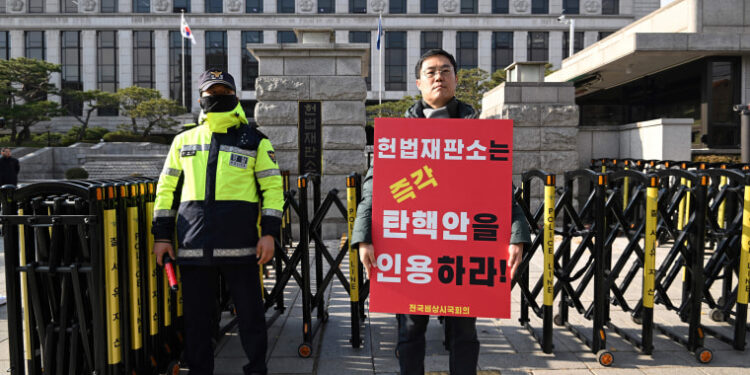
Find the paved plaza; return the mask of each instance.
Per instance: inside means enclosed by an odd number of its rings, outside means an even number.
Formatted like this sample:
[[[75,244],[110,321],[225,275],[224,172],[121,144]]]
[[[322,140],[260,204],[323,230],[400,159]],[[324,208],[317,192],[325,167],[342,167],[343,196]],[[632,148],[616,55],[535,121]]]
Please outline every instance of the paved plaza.
[[[481,347],[479,366],[480,374],[501,374],[506,375],[529,374],[678,374],[682,375],[703,374],[750,374],[750,354],[733,350],[730,346],[711,337],[706,337],[705,346],[714,351],[714,360],[709,364],[701,366],[683,347],[660,334],[655,334],[655,351],[653,356],[642,355],[618,335],[608,330],[607,345],[615,356],[615,364],[609,368],[602,367],[585,345],[564,328],[554,327],[554,354],[544,354],[529,333],[518,324],[519,308],[519,292],[513,291],[512,318],[507,320],[479,319],[477,325]],[[350,344],[349,296],[336,280],[326,299],[330,318],[314,338],[312,358],[304,359],[297,356],[297,348],[302,341],[302,322],[301,295],[293,280],[285,294],[286,311],[269,329],[268,365],[271,374],[398,374],[398,362],[394,354],[396,343],[396,321],[392,314],[369,313],[363,329],[364,346],[354,350]],[[237,332],[229,332],[217,345],[216,375],[240,375],[242,366],[245,362]],[[448,374],[448,354],[442,345],[443,331],[437,319],[432,318],[427,333],[426,370],[432,374]],[[0,309],[0,340],[0,371],[9,368],[6,309],[3,305]],[[686,325],[680,322],[675,313],[661,310],[657,306],[656,321],[686,335]],[[638,333],[639,329],[631,320],[629,314],[612,307],[612,319],[616,324]],[[571,323],[590,332],[591,323],[571,310]],[[726,334],[730,334],[729,325],[715,323],[708,318],[708,309],[704,308],[703,323],[721,328]],[[634,284],[626,295],[629,301],[637,301],[641,286]],[[532,280],[541,273],[540,263],[535,258],[531,270]],[[531,324],[541,328],[541,320],[534,317]],[[0,273],[0,283],[4,295],[4,273]],[[336,247],[339,241],[330,241],[329,247]],[[665,248],[659,248],[658,254],[663,256]],[[269,310],[269,318],[274,310]]]

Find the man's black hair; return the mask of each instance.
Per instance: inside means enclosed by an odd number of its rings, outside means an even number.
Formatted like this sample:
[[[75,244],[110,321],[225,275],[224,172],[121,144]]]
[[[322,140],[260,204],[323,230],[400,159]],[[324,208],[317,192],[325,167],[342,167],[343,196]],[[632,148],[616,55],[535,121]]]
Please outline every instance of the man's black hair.
[[[431,49],[424,53],[420,58],[417,63],[415,67],[415,73],[416,79],[419,79],[422,65],[424,60],[430,57],[439,55],[447,58],[450,62],[453,67],[454,73],[457,74],[457,64],[455,58],[449,53],[442,49]]]

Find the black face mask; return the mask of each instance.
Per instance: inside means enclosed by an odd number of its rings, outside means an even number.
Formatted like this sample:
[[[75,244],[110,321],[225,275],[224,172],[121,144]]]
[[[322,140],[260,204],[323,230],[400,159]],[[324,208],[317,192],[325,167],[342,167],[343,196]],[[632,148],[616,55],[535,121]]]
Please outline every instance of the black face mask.
[[[238,103],[238,99],[236,95],[214,95],[210,96],[200,97],[200,105],[205,113],[214,112],[228,112],[234,110]]]

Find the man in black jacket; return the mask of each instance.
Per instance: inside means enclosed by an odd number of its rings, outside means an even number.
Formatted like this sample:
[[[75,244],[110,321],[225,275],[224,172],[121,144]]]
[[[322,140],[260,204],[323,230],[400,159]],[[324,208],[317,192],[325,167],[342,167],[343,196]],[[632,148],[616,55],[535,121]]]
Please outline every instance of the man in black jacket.
[[[17,176],[20,170],[19,161],[11,156],[11,152],[10,148],[4,147],[2,150],[2,157],[0,157],[0,186],[5,185],[17,185]]]
[[[404,118],[458,118],[473,119],[478,117],[478,113],[471,106],[456,99],[455,94],[457,83],[457,65],[453,56],[442,49],[427,51],[416,64],[415,71],[417,85],[423,98],[406,111]],[[450,352],[449,361],[451,375],[469,375],[476,374],[479,351],[479,344],[476,331],[476,318],[445,317],[447,340]],[[397,348],[399,355],[401,375],[419,375],[424,373],[425,341],[425,333],[429,319],[429,315],[399,314],[397,318],[399,327]],[[369,274],[371,266],[377,268],[371,234],[372,186],[372,167],[363,182],[363,199],[358,208],[351,243],[358,247],[364,270]],[[522,258],[523,243],[530,242],[529,228],[524,219],[522,210],[514,202],[513,207],[508,263],[511,279]]]

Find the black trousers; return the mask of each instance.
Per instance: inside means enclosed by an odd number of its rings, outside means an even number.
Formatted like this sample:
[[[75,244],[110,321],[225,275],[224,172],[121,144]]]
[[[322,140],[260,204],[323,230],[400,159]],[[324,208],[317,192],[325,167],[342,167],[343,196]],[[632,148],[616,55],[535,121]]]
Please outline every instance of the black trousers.
[[[239,330],[241,343],[249,362],[243,369],[245,375],[265,375],[267,371],[265,361],[267,346],[267,337],[264,308],[260,288],[258,261],[253,258],[252,262],[234,265],[206,266],[180,266],[183,294],[185,333],[186,346],[184,355],[191,375],[212,375],[214,368],[214,354],[212,345],[218,292],[218,277],[220,272],[229,287],[232,300],[236,308],[239,319]]]
[[[450,375],[476,375],[479,352],[479,343],[476,331],[476,318],[445,317],[445,327],[446,339],[450,353],[449,359]],[[399,324],[398,344],[397,348],[399,355],[399,360],[401,375],[424,375],[425,341],[425,334],[429,319],[429,315],[416,315],[400,314],[396,316]]]

